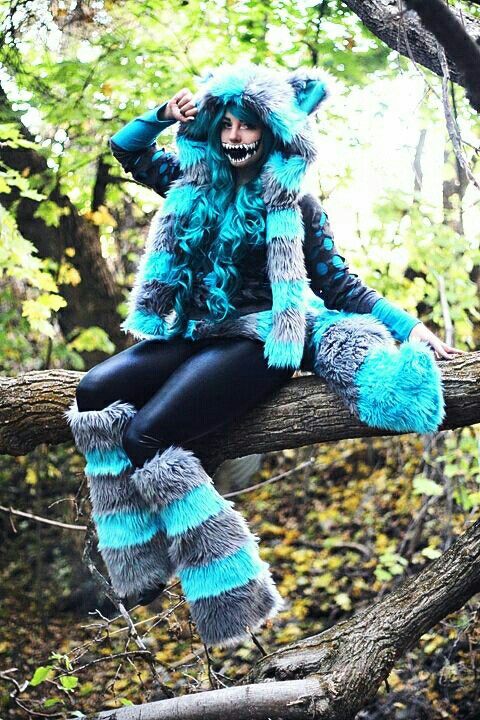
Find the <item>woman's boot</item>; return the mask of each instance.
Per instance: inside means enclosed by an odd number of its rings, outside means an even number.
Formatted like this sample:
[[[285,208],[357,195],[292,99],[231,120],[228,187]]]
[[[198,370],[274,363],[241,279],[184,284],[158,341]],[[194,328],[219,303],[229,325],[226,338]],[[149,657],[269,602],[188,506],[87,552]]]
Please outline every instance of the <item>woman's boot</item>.
[[[174,571],[179,577],[199,634],[205,644],[224,646],[236,644],[250,637],[249,632],[255,630],[280,609],[282,600],[271,578],[267,563],[260,559],[256,537],[251,533],[243,517],[232,508],[232,503],[221,498],[198,458],[190,451],[171,445],[135,471],[132,479],[140,493],[151,508],[159,512],[167,536],[170,557]]]
[[[100,411],[79,411],[75,400],[65,415],[70,426],[78,450],[86,456],[85,474],[88,480],[92,510],[92,517],[95,523],[99,542],[98,546],[108,571],[114,590],[122,599],[142,602],[151,599],[156,589],[159,593],[167,583],[172,574],[166,544],[159,515],[149,507],[137,490],[131,479],[134,468],[121,444],[125,428],[136,412],[135,406],[118,400]]]

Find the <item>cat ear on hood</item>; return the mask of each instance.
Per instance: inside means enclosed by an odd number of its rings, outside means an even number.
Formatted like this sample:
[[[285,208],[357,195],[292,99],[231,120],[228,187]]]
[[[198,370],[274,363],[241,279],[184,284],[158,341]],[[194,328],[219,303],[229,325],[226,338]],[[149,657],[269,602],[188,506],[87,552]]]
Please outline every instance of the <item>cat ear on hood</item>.
[[[309,115],[317,111],[320,105],[327,97],[328,93],[324,78],[319,75],[316,71],[308,70],[304,71],[300,70],[289,75],[288,81],[293,88],[298,106],[305,114]]]

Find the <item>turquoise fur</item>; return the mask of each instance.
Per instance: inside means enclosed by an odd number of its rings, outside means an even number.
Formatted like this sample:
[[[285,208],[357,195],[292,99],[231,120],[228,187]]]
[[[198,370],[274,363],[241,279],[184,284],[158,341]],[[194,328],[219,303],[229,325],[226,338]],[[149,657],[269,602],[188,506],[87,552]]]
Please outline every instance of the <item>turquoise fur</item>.
[[[85,452],[85,456],[87,463],[85,470],[85,474],[92,477],[100,475],[117,475],[132,467],[131,462],[123,448],[119,447],[115,447],[111,449],[107,450],[95,448]]]
[[[213,561],[209,564],[185,569],[179,573],[183,590],[190,603],[200,599],[216,596],[222,593],[244,585],[268,569],[268,564],[259,558],[257,549],[253,542],[250,542],[239,550],[228,556]]]
[[[195,206],[198,197],[200,192],[199,188],[195,185],[191,183],[186,183],[181,185],[171,187],[165,199],[162,210],[162,214],[166,216],[173,213],[179,216],[189,216]]]
[[[336,323],[354,315],[354,313],[349,313],[344,311],[340,312],[335,310],[329,310],[324,307],[322,311],[318,312],[312,324],[312,328],[309,339],[310,346],[313,349],[320,344],[323,336],[330,326]]]
[[[277,339],[270,333],[265,340],[264,355],[268,363],[268,367],[289,367],[296,368],[300,366],[304,351],[304,344],[291,341],[281,341]]]
[[[293,240],[299,237],[303,237],[304,233],[303,222],[301,212],[296,208],[284,208],[286,209],[273,210],[268,213],[266,227],[266,239],[267,243],[271,243],[276,238],[284,238],[289,240]]]
[[[207,145],[206,142],[192,140],[181,137],[177,138],[177,146],[180,152],[179,153],[180,166],[183,171],[193,167],[204,159]]]
[[[306,284],[306,280],[294,280],[290,281],[273,282],[271,283],[273,304],[272,307],[273,312],[282,312],[289,309],[301,307],[305,291]]]
[[[143,338],[154,339],[162,338],[167,340],[171,334],[166,321],[153,313],[149,313],[139,310],[135,310],[121,323],[121,327],[124,331],[128,331]]]
[[[298,92],[297,93],[297,101],[300,107],[305,114],[308,115],[313,112],[316,107],[327,97],[327,90],[324,83],[315,79],[310,79],[306,81],[304,89]]]
[[[174,258],[173,254],[167,251],[162,251],[158,252],[151,252],[146,258],[145,264],[143,268],[142,276],[145,281],[154,280],[154,279],[163,280],[167,278],[171,269],[172,261]]]
[[[205,520],[218,514],[232,505],[221,497],[211,485],[203,484],[188,492],[184,497],[171,503],[164,508],[161,513],[163,522],[166,528],[167,536],[171,537],[179,535],[202,524]]]
[[[294,156],[287,158],[277,151],[272,153],[265,165],[265,170],[270,171],[274,176],[279,185],[289,191],[298,192],[301,187],[307,167],[305,160],[299,156]]]
[[[99,549],[120,549],[146,543],[153,538],[158,531],[164,528],[159,514],[146,510],[136,510],[134,511],[121,511],[109,514],[93,514],[99,541]]]
[[[399,349],[395,347],[380,347],[373,349],[365,359],[356,376],[356,383],[358,387],[358,411],[360,419],[370,426],[400,432],[417,432],[421,433],[436,432],[444,417],[444,405],[440,372],[431,351],[421,341],[410,341],[402,344]]]
[[[258,337],[264,342],[272,329],[273,318],[272,320],[272,310],[267,310],[256,313],[256,332]]]

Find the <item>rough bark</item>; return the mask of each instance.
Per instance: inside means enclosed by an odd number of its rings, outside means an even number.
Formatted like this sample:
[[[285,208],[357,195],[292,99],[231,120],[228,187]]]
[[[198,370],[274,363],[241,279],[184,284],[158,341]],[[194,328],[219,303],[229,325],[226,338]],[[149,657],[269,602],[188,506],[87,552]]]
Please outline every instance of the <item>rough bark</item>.
[[[294,379],[236,422],[226,425],[224,429],[209,436],[208,442],[199,442],[195,449],[211,470],[225,459],[348,438],[387,435],[392,433],[373,429],[357,421],[318,377],[308,375]],[[81,372],[58,370],[31,372],[19,377],[0,377],[0,453],[16,455],[24,454],[43,442],[55,444],[69,440],[71,436],[62,414],[73,399],[75,388],[82,376]],[[466,426],[480,421],[480,351],[460,356],[453,360],[440,362],[447,409],[447,416],[442,429]]]
[[[476,521],[442,556],[416,575],[406,580],[382,600],[320,634],[297,642],[268,655],[259,661],[242,686],[99,713],[96,717],[129,720],[222,720],[235,703],[236,720],[263,718],[315,718],[319,720],[352,720],[363,706],[372,700],[398,659],[419,641],[421,636],[449,614],[459,609],[480,590],[480,520]]]
[[[358,16],[370,31],[392,49],[422,65],[442,77],[443,73],[438,56],[437,44],[434,36],[423,27],[416,13],[410,12],[400,16],[398,0],[343,0],[346,5]],[[455,8],[450,8],[452,15],[463,24],[467,33],[474,39],[480,36],[480,22],[475,18],[465,13],[460,14]],[[447,56],[449,63],[451,79],[458,84],[465,86],[465,80],[460,68],[456,66],[452,58],[447,51]]]

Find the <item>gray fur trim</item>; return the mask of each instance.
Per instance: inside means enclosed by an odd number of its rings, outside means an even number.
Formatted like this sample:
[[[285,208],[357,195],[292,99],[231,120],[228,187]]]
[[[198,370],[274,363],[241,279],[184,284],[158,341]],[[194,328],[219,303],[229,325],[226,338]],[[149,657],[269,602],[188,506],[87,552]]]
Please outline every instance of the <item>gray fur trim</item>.
[[[127,547],[120,549],[104,548],[101,552],[115,591],[122,597],[135,594],[140,591],[157,587],[161,584],[167,584],[173,575],[173,570],[168,555],[168,549],[165,535],[159,531],[148,543]]]
[[[64,415],[69,425],[78,450],[83,453],[93,449],[108,450],[120,446],[125,428],[137,411],[131,403],[116,401],[101,410],[79,411],[77,403],[75,399]]]
[[[353,414],[357,415],[357,399],[358,393],[355,378],[360,367],[368,353],[376,346],[388,344],[394,344],[393,338],[383,323],[372,317],[364,317],[357,315],[353,318],[347,318],[333,324],[325,331],[319,344],[314,353],[314,372],[326,380],[327,384],[344,402]]]
[[[299,253],[298,243],[284,238],[276,238],[272,243],[272,251],[267,253],[267,269],[270,279],[274,282],[305,279],[306,275],[304,256],[303,250]]]
[[[267,571],[245,585],[223,593],[217,596],[198,600],[191,604],[191,614],[203,642],[208,646],[213,645],[223,647],[232,646],[251,639],[247,627],[253,632],[259,628],[268,619],[275,616],[283,607],[284,602],[274,585],[271,574]]]
[[[295,308],[291,308],[276,314],[276,320],[273,331],[275,340],[289,342],[293,337],[304,344],[305,342],[305,328],[304,317],[300,310]]]
[[[172,215],[162,216],[162,210],[160,209],[154,217],[149,235],[149,241],[151,244],[151,251],[158,252],[164,250],[173,253],[175,248],[175,236],[174,232],[175,216],[171,214]]]
[[[245,520],[238,512],[229,508],[206,520],[199,526],[189,530],[181,535],[171,538],[169,550],[170,557],[177,573],[185,568],[205,565],[216,559],[233,554],[253,538],[257,542],[258,538],[252,534]]]
[[[131,477],[133,470],[131,468],[116,476],[110,474],[106,475],[89,476],[89,488],[92,507],[94,513],[103,514],[121,511],[149,510],[149,507],[132,482]]]
[[[163,316],[173,305],[176,292],[176,287],[168,284],[159,280],[154,279],[143,283],[141,293],[138,294],[136,304],[137,309]]]
[[[190,451],[175,446],[171,446],[161,452],[157,452],[155,456],[141,467],[136,469],[132,476],[132,481],[142,496],[151,508],[161,508],[176,500],[181,498],[189,491],[205,483],[212,484],[212,480],[205,471],[198,458]]]

